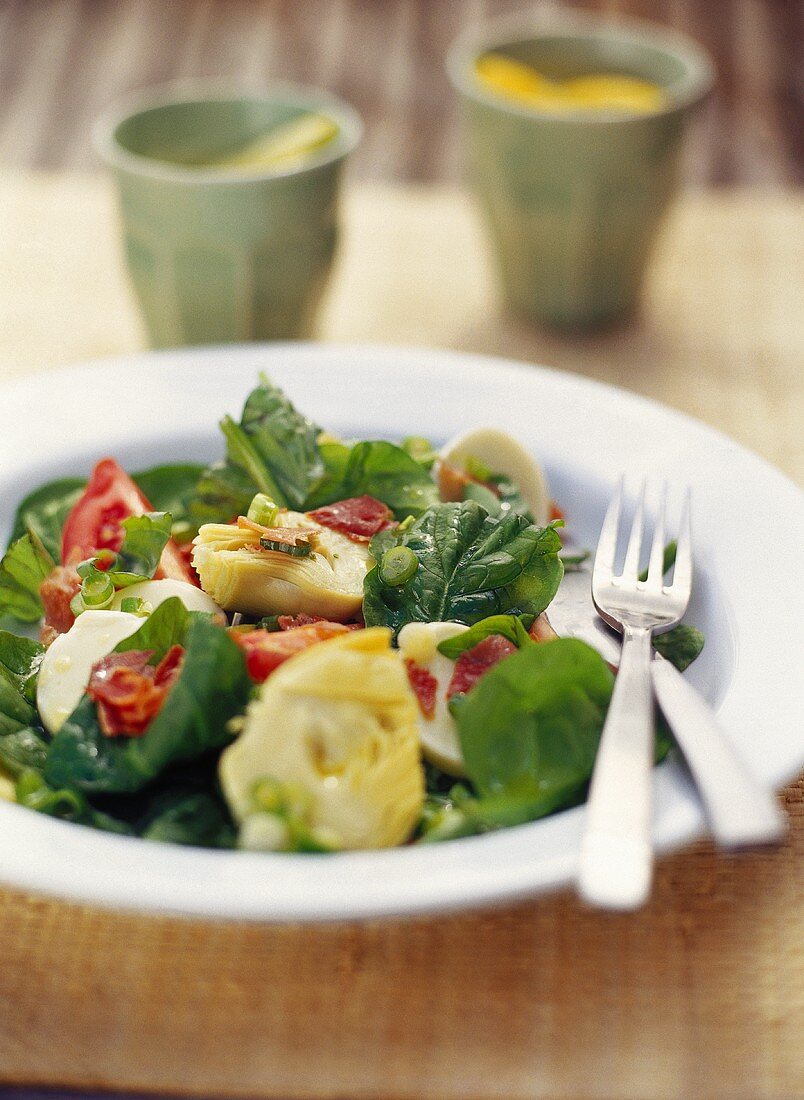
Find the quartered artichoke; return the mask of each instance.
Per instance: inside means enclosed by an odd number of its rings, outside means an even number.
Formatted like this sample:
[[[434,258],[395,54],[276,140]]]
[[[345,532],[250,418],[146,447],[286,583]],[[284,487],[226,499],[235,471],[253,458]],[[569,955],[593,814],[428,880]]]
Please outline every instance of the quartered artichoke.
[[[358,613],[362,605],[363,579],[367,570],[368,547],[317,523],[304,513],[281,511],[274,522],[276,528],[295,528],[310,532],[310,553],[302,557],[261,547],[259,529],[235,525],[208,524],[201,527],[194,543],[193,563],[199,575],[203,589],[225,610],[255,615],[308,613],[336,621],[346,621]]]
[[[380,627],[352,632],[315,645],[292,658],[269,677],[248,709],[242,734],[222,755],[219,773],[224,793],[234,818],[240,825],[241,847],[291,847],[275,816],[266,813],[259,799],[260,787],[273,783],[295,792],[294,799],[308,833],[329,848],[353,849],[391,847],[407,840],[420,817],[425,792],[420,758],[416,703],[400,656],[390,647],[391,631]]]

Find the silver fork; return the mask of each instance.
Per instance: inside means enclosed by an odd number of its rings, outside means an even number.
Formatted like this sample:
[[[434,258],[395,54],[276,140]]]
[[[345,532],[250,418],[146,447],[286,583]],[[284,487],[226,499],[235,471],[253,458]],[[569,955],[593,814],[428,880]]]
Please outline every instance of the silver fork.
[[[622,481],[604,520],[593,570],[593,599],[601,618],[624,634],[622,659],[590,789],[586,831],[582,847],[579,880],[580,893],[591,903],[618,908],[636,908],[648,895],[651,877],[650,814],[651,769],[653,754],[653,712],[649,678],[702,798],[713,835],[719,843],[728,847],[778,841],[785,835],[786,822],[771,790],[752,776],[737,755],[705,702],[668,661],[654,653],[650,661],[650,639],[654,629],[671,627],[685,612],[691,590],[692,568],[689,495],[685,497],[672,586],[663,585],[666,487],[662,489],[646,581],[640,582],[637,574],[644,524],[644,487],[643,483],[621,577],[613,576],[623,491]],[[626,646],[629,650],[629,671],[625,670]],[[646,635],[649,661],[645,665]]]
[[[623,496],[622,480],[604,519],[593,568],[592,596],[600,617],[624,634],[619,668],[591,780],[578,875],[580,894],[591,904],[620,909],[637,908],[649,895],[652,874],[651,819],[651,770],[653,761],[655,721],[650,669],[652,635],[655,628],[668,629],[684,615],[690,594],[692,573],[689,493],[685,499],[677,543],[676,559],[672,585],[664,586],[663,556],[665,541],[666,488],[662,489],[645,582],[638,579],[645,518],[645,487],[643,482],[620,576],[614,572]]]

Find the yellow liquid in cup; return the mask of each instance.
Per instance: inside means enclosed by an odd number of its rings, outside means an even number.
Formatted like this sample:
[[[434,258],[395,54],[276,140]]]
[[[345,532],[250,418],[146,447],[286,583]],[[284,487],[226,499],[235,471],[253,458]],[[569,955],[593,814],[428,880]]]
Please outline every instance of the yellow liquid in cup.
[[[561,81],[550,80],[528,65],[501,54],[489,53],[478,58],[475,64],[477,78],[486,90],[521,106],[554,112],[593,111],[618,111],[626,113],[649,113],[663,108],[667,101],[663,90],[655,84],[625,75],[603,73],[593,74]]]

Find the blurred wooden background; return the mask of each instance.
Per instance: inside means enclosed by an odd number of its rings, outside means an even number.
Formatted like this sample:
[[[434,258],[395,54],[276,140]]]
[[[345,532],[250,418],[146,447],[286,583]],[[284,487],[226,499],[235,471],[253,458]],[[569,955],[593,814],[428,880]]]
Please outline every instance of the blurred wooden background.
[[[443,56],[450,41],[468,24],[503,13],[558,7],[557,3],[520,0],[0,0],[0,164],[23,167],[88,168],[95,164],[89,138],[91,122],[115,98],[133,89],[177,78],[222,77],[257,86],[276,78],[319,84],[345,97],[361,112],[367,124],[365,140],[354,161],[357,174],[365,178],[422,181],[454,181],[461,177],[461,153],[456,102],[444,75]],[[804,5],[798,0],[585,0],[567,6],[644,17],[673,26],[697,38],[714,55],[719,75],[718,89],[690,143],[686,177],[698,185],[758,184],[788,186],[804,181],[804,128],[802,122],[801,45],[804,40]]]

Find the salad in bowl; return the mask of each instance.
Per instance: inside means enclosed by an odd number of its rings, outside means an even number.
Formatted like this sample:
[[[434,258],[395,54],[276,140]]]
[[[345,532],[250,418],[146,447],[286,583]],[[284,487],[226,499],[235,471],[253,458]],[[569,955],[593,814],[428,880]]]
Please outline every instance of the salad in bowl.
[[[437,451],[424,439],[342,441],[300,413],[264,376],[248,397],[239,420],[224,416],[225,457],[211,465],[175,464],[129,473],[111,456],[100,457],[87,479],[65,478],[42,485],[19,503],[10,544],[0,564],[0,630],[0,795],[39,812],[109,832],[202,847],[321,853],[433,843],[531,821],[583,802],[616,673],[596,650],[576,639],[558,637],[550,624],[550,607],[565,573],[583,558],[567,544],[565,519],[537,462],[506,431],[489,428],[462,434]],[[685,626],[656,639],[664,655],[682,668],[701,651],[702,637]],[[659,731],[657,758],[668,750],[669,738]]]

